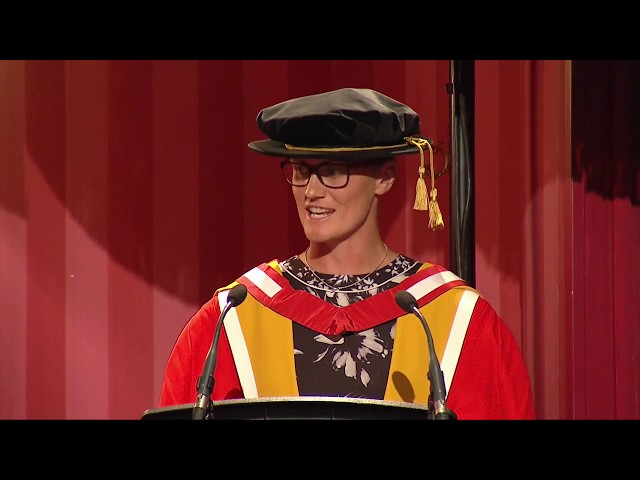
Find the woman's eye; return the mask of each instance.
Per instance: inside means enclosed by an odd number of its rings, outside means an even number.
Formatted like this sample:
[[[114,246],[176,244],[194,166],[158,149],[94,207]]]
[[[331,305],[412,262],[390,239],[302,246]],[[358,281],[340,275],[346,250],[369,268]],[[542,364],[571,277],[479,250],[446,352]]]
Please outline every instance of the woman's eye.
[[[333,177],[341,175],[344,173],[344,167],[340,165],[326,165],[322,167],[322,170],[321,175],[324,177]]]

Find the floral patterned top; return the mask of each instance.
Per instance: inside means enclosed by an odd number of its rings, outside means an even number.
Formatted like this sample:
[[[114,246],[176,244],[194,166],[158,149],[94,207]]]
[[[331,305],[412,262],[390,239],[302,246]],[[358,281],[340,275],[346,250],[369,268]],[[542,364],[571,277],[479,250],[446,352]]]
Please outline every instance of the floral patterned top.
[[[360,332],[348,332],[344,335],[330,336],[321,334],[293,321],[294,353],[299,394],[303,396],[326,396],[383,399],[389,372],[395,329],[394,320]],[[422,264],[404,255],[400,255],[390,263],[368,275],[335,275],[312,272],[297,255],[283,261],[280,265],[283,274],[294,288],[304,290],[336,306],[346,306],[396,286],[409,276],[417,272]]]

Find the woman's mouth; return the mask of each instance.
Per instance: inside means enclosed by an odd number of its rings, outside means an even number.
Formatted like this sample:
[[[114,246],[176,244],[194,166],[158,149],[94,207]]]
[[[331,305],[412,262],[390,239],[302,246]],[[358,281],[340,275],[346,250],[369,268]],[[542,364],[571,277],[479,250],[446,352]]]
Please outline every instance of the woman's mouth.
[[[316,207],[309,207],[306,209],[310,218],[316,219],[325,218],[334,212],[334,211],[335,210],[331,209]]]

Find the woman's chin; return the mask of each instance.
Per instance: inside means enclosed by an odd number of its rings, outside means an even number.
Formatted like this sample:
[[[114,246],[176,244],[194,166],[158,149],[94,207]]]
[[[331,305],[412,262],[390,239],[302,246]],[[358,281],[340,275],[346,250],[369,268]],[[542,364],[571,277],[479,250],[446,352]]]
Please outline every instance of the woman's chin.
[[[323,243],[329,241],[336,236],[329,234],[329,233],[316,228],[305,228],[305,235],[307,239],[311,242],[316,243]]]

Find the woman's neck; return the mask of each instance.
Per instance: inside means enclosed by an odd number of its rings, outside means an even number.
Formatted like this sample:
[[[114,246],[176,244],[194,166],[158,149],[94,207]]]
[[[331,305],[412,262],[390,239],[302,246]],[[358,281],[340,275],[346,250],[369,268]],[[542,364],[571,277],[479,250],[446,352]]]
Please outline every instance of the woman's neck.
[[[355,242],[343,243],[333,246],[323,243],[316,243],[312,242],[300,257],[311,269],[319,273],[332,274],[345,274],[354,275],[367,274],[376,270],[387,264],[393,259],[397,257],[397,253],[391,251],[381,239],[377,238],[366,242]]]

